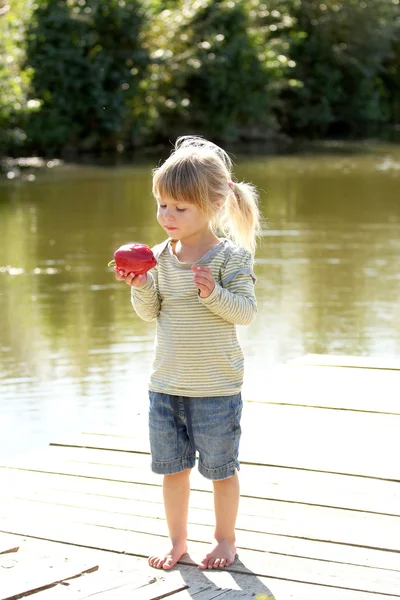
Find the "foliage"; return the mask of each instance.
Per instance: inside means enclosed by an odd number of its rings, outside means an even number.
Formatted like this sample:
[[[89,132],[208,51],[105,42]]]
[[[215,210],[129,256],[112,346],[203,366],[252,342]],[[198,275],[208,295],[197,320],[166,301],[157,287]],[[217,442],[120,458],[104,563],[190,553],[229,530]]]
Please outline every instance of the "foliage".
[[[21,122],[21,116],[31,108],[27,105],[27,95],[30,76],[30,71],[21,67],[24,56],[24,36],[26,22],[31,12],[31,3],[21,0],[14,0],[12,6],[4,1],[0,0],[0,128],[0,151],[19,147],[25,142],[25,135],[19,126]]]
[[[29,123],[27,132],[30,142],[43,151],[57,151],[66,146],[78,146],[89,149],[101,147],[114,150],[117,145],[137,133],[138,124],[135,118],[138,88],[145,74],[148,61],[147,53],[142,48],[141,33],[145,16],[139,0],[110,0],[106,3],[99,0],[70,0],[64,3],[57,0],[41,0],[28,30],[27,45],[27,63],[33,71],[32,91],[43,103],[41,109]]]
[[[157,120],[153,123],[157,129],[162,122],[169,132],[186,130],[203,131],[205,126],[217,136],[246,137],[259,136],[276,126],[273,111],[278,102],[279,91],[282,86],[289,62],[283,53],[283,38],[274,38],[262,19],[266,9],[260,8],[259,0],[245,0],[238,2],[223,0],[204,0],[196,2],[174,3],[179,4],[176,8],[162,11],[156,20],[150,41],[153,48],[151,77],[148,83],[148,101]]]
[[[367,133],[370,126],[391,121],[387,90],[382,80],[386,69],[385,63],[390,55],[392,46],[400,37],[400,28],[398,0],[370,0],[363,2],[356,0],[326,0],[322,3],[314,0],[295,1],[291,2],[291,11],[297,23],[293,31],[290,54],[296,65],[294,76],[300,83],[285,94],[283,122],[286,129],[292,133],[301,132],[321,137],[332,132],[347,133]]]
[[[5,58],[0,64],[0,151],[57,154],[71,149],[81,151],[125,149],[170,139],[181,133],[195,132],[221,139],[265,139],[280,133],[317,137],[332,135],[367,135],[383,125],[398,123],[400,116],[400,0],[268,0],[127,0],[34,0],[13,0],[12,5],[0,0],[0,56]]]

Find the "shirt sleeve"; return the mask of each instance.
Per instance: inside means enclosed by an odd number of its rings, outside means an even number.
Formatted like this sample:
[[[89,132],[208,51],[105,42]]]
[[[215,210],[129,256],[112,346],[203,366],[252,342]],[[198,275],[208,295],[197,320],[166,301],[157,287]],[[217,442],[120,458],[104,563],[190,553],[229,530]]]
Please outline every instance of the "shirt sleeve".
[[[158,290],[158,271],[156,266],[149,272],[146,284],[140,288],[131,287],[131,302],[135,311],[142,320],[150,322],[156,319],[160,312],[161,308],[161,299]],[[168,239],[152,248],[153,253],[158,263],[161,255],[167,246],[170,239]]]
[[[158,293],[157,284],[157,270],[153,269],[148,275],[146,284],[140,288],[131,287],[131,302],[134,309],[137,314],[142,320],[150,322],[156,319],[160,312],[161,308],[161,300]]]
[[[200,302],[206,306],[212,312],[230,323],[241,325],[247,325],[252,322],[257,312],[257,304],[254,290],[254,286],[256,279],[253,270],[253,258],[250,252],[241,248],[233,252],[221,274],[221,284],[216,283],[212,293],[206,298],[199,297]]]

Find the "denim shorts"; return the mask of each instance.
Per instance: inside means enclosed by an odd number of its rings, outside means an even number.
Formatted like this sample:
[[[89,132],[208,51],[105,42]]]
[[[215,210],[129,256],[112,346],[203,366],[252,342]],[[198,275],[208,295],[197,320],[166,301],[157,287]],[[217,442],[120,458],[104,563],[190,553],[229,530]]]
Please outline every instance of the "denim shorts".
[[[242,407],[241,394],[219,397],[181,397],[150,391],[149,422],[152,471],[159,474],[174,474],[194,467],[198,452],[198,470],[207,479],[220,480],[232,477],[240,467],[238,456],[241,431],[240,422]]]

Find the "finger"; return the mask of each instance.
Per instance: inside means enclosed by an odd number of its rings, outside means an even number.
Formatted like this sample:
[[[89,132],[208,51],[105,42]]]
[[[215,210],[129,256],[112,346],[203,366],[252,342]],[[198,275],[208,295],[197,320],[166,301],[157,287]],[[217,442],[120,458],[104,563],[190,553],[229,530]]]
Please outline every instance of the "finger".
[[[131,272],[127,274],[125,280],[126,283],[131,286],[132,284],[133,286],[133,282],[135,278],[135,277],[134,273]]]
[[[205,285],[201,283],[197,283],[196,285],[197,289],[199,289],[201,291],[208,291],[210,288],[210,286]]]
[[[195,273],[202,272],[212,274],[212,271],[210,267],[204,266],[192,265],[192,269]]]
[[[121,270],[120,270],[116,267],[114,267],[115,276],[117,280],[121,281],[125,279],[125,273]]]
[[[203,284],[201,285],[209,286],[213,286],[214,284],[214,280],[211,278],[204,277],[200,276],[194,276],[193,280],[195,284],[196,285]]]
[[[132,286],[138,288],[143,286],[147,281],[147,273],[144,274],[134,275],[131,283]]]
[[[198,285],[197,288],[199,292],[201,297],[207,297],[213,292],[214,288],[214,286],[210,286]]]
[[[212,273],[210,269],[210,271],[202,270],[197,270],[199,271],[195,271],[193,276],[194,278],[199,277],[207,278],[209,280],[214,280],[213,274]]]

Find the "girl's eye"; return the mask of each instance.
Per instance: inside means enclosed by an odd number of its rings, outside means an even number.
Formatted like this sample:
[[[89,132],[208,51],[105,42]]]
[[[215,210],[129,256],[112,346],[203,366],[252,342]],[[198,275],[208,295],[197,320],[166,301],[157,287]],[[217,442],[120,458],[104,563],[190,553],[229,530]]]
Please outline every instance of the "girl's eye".
[[[177,212],[183,212],[187,209],[185,208],[180,208],[176,207]],[[167,205],[164,205],[160,204],[157,206],[161,209],[163,209],[167,208]]]

